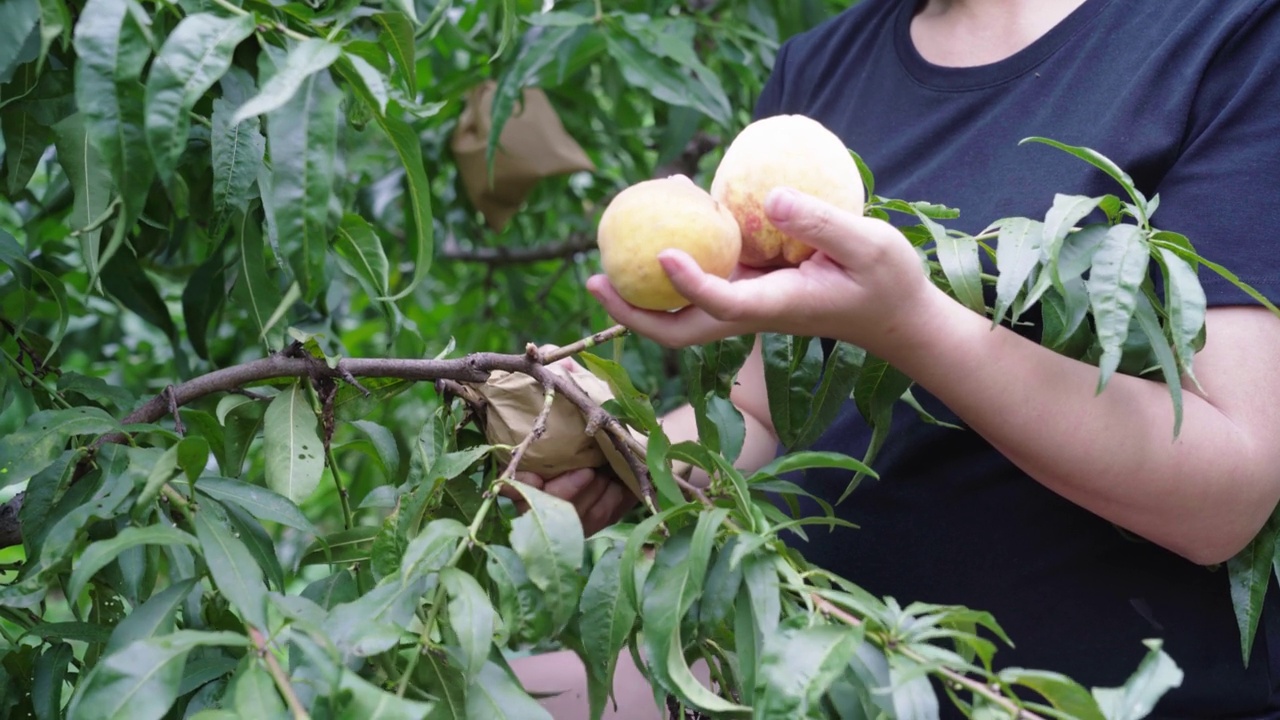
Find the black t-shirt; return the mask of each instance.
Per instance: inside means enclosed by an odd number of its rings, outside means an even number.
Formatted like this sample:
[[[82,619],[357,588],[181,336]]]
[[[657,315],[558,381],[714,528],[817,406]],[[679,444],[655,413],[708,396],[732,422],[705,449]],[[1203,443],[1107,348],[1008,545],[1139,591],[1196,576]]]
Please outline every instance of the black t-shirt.
[[[973,233],[999,217],[1043,217],[1057,192],[1093,195],[1124,192],[1102,173],[1060,151],[1018,141],[1033,134],[1097,149],[1129,171],[1146,195],[1162,198],[1152,224],[1188,235],[1204,257],[1225,264],[1272,299],[1280,302],[1280,266],[1273,260],[1280,207],[1280,2],[1251,0],[1089,0],[1033,44],[1006,60],[974,68],[932,66],[917,52],[908,34],[914,0],[866,0],[830,21],[785,43],[755,114],[804,113],[825,123],[870,164],[881,196],[946,203],[963,213],[949,225]],[[883,479],[864,482],[837,510],[861,529],[811,532],[809,543],[795,541],[810,561],[897,600],[961,604],[993,613],[1017,646],[997,651],[997,665],[1059,670],[1090,687],[1123,684],[1146,652],[1142,639],[1156,637],[1185,672],[1182,687],[1168,694],[1153,718],[1256,717],[1280,705],[1280,592],[1273,587],[1248,669],[1244,669],[1225,567],[1209,570],[1128,534],[1034,482],[973,432],[927,425],[905,405],[896,411],[893,432],[875,464]],[[850,402],[816,447],[861,457],[870,434]],[[834,503],[846,486],[848,473],[816,471],[801,480],[808,490]],[[1200,277],[1211,305],[1250,304],[1248,297],[1204,271]],[[941,403],[917,388],[917,399],[938,418],[959,422]],[[1196,477],[1169,477],[1169,483],[1196,482]]]

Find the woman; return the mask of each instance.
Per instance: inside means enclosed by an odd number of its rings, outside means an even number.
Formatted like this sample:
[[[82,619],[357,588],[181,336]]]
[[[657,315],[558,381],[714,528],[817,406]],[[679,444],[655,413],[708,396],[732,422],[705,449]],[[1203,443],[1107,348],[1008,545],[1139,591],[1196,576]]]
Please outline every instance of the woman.
[[[1249,663],[1243,661],[1224,562],[1249,544],[1280,499],[1280,320],[1216,276],[1200,274],[1208,297],[1207,343],[1194,362],[1201,390],[1188,384],[1182,430],[1175,442],[1168,389],[1147,379],[1118,375],[1096,396],[1097,368],[1060,355],[963,307],[928,282],[908,241],[889,224],[846,214],[793,190],[777,189],[766,204],[774,224],[820,251],[801,267],[728,282],[705,274],[682,252],[666,252],[663,268],[694,305],[671,317],[627,306],[601,276],[587,286],[617,321],[666,346],[687,346],[739,334],[768,331],[846,340],[882,357],[917,381],[926,410],[965,429],[943,429],[902,411],[876,465],[881,481],[864,483],[837,511],[861,527],[798,546],[810,561],[898,600],[961,604],[992,612],[1018,646],[998,651],[996,663],[1060,671],[1088,686],[1119,686],[1138,665],[1145,638],[1159,638],[1186,675],[1153,718],[1280,718],[1280,594],[1271,592]],[[756,114],[801,113],[822,121],[870,164],[881,195],[943,203],[962,210],[954,226],[972,233],[1005,216],[1042,217],[1057,193],[1096,195],[1120,190],[1103,174],[1058,150],[1017,142],[1033,134],[1097,149],[1128,170],[1146,196],[1161,196],[1153,225],[1187,235],[1202,255],[1232,269],[1274,301],[1280,301],[1270,220],[1280,206],[1280,3],[1269,0],[869,0],[784,45]],[[759,466],[775,455],[758,352],[743,370],[733,398],[748,419],[748,446],[739,464]],[[590,525],[614,518],[627,504],[605,478],[581,471],[547,481],[544,489],[573,500]],[[870,433],[850,405],[816,447],[861,456]],[[812,472],[803,480],[807,490],[834,502],[848,478],[838,473]],[[685,408],[669,417],[668,432],[681,438],[696,435]]]

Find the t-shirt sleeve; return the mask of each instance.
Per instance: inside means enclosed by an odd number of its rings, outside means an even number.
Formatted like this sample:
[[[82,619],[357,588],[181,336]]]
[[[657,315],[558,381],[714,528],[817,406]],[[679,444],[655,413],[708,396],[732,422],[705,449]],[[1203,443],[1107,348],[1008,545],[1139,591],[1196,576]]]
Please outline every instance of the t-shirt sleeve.
[[[1153,226],[1186,235],[1203,258],[1226,267],[1273,302],[1280,302],[1280,264],[1276,228],[1280,213],[1280,2],[1263,2],[1220,50],[1198,83],[1181,154],[1157,187],[1161,203],[1152,217]],[[1251,305],[1257,302],[1213,271],[1203,266],[1198,273],[1210,305]]]
[[[755,104],[753,114],[753,121],[779,114],[783,112],[783,91],[786,57],[791,46],[791,42],[784,42],[777,53],[773,68]]]

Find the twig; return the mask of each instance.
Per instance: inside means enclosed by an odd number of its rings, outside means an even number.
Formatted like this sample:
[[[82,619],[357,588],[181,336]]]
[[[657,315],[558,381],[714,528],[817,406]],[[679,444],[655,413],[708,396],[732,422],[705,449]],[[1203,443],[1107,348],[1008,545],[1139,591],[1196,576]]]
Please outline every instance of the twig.
[[[267,666],[268,671],[284,698],[295,720],[309,720],[310,716],[304,707],[297,694],[274,654],[268,649],[265,638],[257,628],[249,627],[250,636],[259,656]]]
[[[953,670],[943,667],[937,670],[944,678],[985,698],[1011,714],[1015,720],[1048,720],[1042,716],[1020,707],[988,686]],[[821,613],[853,627],[859,627],[863,625],[861,620],[816,593],[810,593],[810,598]],[[919,663],[925,663],[925,659],[908,648],[898,647],[898,651],[908,658]]]
[[[180,436],[185,436],[185,428],[180,417],[179,408],[173,385],[167,385],[161,396],[168,401],[168,412],[173,416],[175,432]]]
[[[629,329],[621,325],[614,326],[599,332],[570,344],[545,353],[538,350],[536,346],[531,344],[527,347],[526,352],[533,359],[540,364],[549,365],[583,351],[597,346],[613,339],[629,334]]]

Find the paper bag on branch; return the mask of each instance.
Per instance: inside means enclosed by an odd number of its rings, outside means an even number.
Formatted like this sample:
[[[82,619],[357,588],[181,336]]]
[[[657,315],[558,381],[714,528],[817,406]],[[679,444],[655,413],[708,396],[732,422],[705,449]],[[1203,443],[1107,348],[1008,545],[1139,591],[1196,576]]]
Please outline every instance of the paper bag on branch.
[[[618,452],[605,429],[599,428],[593,436],[586,434],[586,418],[579,408],[566,398],[556,395],[553,400],[545,434],[527,448],[519,468],[549,478],[579,468],[598,468],[607,464],[613,472],[637,497],[641,497],[640,484],[623,455]],[[545,391],[538,381],[525,374],[494,371],[486,383],[470,384],[487,402],[484,423],[486,435],[490,443],[515,446],[526,438],[544,405]],[[599,406],[614,396],[607,384],[576,363],[557,362],[546,368],[572,382]],[[642,446],[647,445],[647,438],[633,429],[627,429]],[[499,456],[504,463],[511,459],[508,454]]]
[[[500,231],[517,211],[536,184],[543,178],[585,170],[594,170],[595,166],[582,148],[567,132],[543,91],[537,88],[526,88],[500,133],[498,146],[495,150],[492,182],[489,177],[486,158],[488,141],[492,126],[492,110],[496,88],[495,81],[486,81],[471,90],[457,127],[451,139],[451,145],[467,195],[474,206],[484,215],[486,222],[493,231]]]

